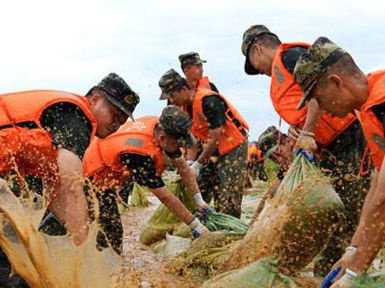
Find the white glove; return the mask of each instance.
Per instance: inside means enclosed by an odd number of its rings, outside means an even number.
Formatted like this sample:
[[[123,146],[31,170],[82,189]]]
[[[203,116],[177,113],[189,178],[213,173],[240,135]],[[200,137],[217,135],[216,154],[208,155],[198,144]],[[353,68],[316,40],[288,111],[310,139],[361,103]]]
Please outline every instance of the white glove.
[[[353,279],[357,277],[357,274],[354,272],[348,269],[346,269],[345,272],[345,274],[336,282],[330,287],[333,288],[347,288],[351,287],[351,286]]]
[[[202,235],[211,232],[198,220],[200,219],[195,218],[194,219],[189,225],[192,230],[193,234],[195,238],[200,237]]]
[[[199,211],[203,211],[201,210],[206,209],[211,210],[209,205],[205,202],[200,192],[196,193],[192,196],[194,197],[196,206]]]
[[[204,164],[202,164],[197,161],[196,161],[189,167],[192,169],[196,176],[197,177],[199,176],[200,170],[203,165]]]
[[[196,161],[190,160],[188,160],[186,161],[189,166],[193,166],[191,165]]]

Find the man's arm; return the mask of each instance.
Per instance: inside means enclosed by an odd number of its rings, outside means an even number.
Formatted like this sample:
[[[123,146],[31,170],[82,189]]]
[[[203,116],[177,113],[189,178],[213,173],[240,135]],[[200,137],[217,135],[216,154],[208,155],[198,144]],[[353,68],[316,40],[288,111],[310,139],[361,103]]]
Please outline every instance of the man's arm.
[[[50,183],[51,179],[44,179],[44,189],[50,193],[56,193],[57,197],[53,201],[51,205],[50,210],[57,219],[66,226],[66,230],[73,236],[73,240],[76,245],[80,244],[86,239],[88,232],[88,206],[83,189],[83,168],[82,159],[90,141],[92,126],[89,120],[80,108],[72,104],[66,103],[59,103],[47,108],[42,115],[41,120],[43,127],[51,132],[53,145],[58,148],[58,166],[59,186],[58,191],[52,191],[56,187]]]
[[[217,150],[219,144],[219,140],[222,132],[222,127],[220,127],[209,131],[209,139],[206,144],[205,142],[204,148],[202,152],[199,156],[197,160],[197,162],[201,163],[201,164],[205,163],[208,158]]]
[[[281,181],[280,179],[276,179],[272,184],[259,203],[257,208],[255,212],[254,213],[252,220],[250,224],[251,225],[254,223],[263,209],[265,205],[266,200],[269,199],[273,198],[273,197],[281,183]]]
[[[365,201],[360,219],[359,225],[352,239],[352,245],[356,245],[357,249],[348,265],[349,269],[357,273],[360,273],[367,269],[379,251],[382,247],[385,240],[385,161],[383,161],[381,169],[379,173],[373,176],[372,185]]]
[[[306,120],[302,130],[304,130],[303,131],[314,132],[316,126],[321,117],[322,112],[319,107],[319,103],[313,98],[308,102],[307,109],[308,107],[307,113]]]
[[[204,201],[200,192],[200,190],[194,173],[183,157],[183,156],[177,158],[173,158],[172,160],[177,169],[177,170],[180,175],[183,182],[188,189],[193,195],[195,200],[196,206],[201,212],[204,209],[210,209],[209,205]]]
[[[192,214],[177,197],[170,192],[165,186],[162,187],[158,188],[149,188],[149,189],[164,205],[182,221],[186,224],[188,225],[194,220],[194,216]]]
[[[208,140],[205,144],[202,152],[196,161],[202,164],[206,162],[209,158],[216,150],[219,144],[219,140],[222,132],[222,126],[226,124],[226,118],[225,114],[227,108],[223,100],[219,97],[215,95],[211,95],[213,96],[208,96],[203,99],[202,104],[204,114],[206,117],[209,124],[209,135]]]
[[[60,184],[57,196],[54,200],[50,208],[50,210],[59,221],[64,224],[69,234],[72,235],[74,243],[78,246],[86,240],[88,233],[88,204],[83,189],[83,165],[81,160],[77,155],[72,152],[62,148],[58,148],[58,165]]]
[[[317,151],[317,146],[314,137],[314,131],[317,124],[320,119],[321,115],[321,111],[318,103],[315,99],[311,99],[307,106],[308,108],[305,123],[301,132],[297,140],[294,150],[303,149],[313,154]]]

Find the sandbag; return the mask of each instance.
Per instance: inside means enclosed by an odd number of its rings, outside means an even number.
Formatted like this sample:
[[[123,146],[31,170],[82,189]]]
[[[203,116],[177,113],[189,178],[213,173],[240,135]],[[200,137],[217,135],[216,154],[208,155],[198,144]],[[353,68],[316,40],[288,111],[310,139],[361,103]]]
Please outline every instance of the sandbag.
[[[371,274],[363,273],[354,279],[351,288],[381,288],[385,287],[385,275],[384,273],[385,271],[381,271],[381,273],[373,273]]]
[[[249,288],[296,288],[298,287],[291,278],[279,272],[277,266],[278,259],[276,258],[266,257],[268,258],[263,258],[243,268],[223,273],[204,283],[203,288],[232,288],[236,287]]]
[[[137,207],[148,207],[150,204],[149,200],[148,200],[146,188],[134,182],[131,198],[130,202],[132,206]]]
[[[178,255],[173,259],[165,264],[165,270],[176,276],[187,278],[196,285],[201,285],[206,280],[212,277],[228,254],[231,246],[235,245],[242,237],[242,235],[232,233],[228,231],[218,231],[203,235],[192,242],[190,248]]]
[[[191,239],[189,239],[172,235],[168,234],[166,234],[166,242],[164,254],[167,257],[172,257],[186,250],[190,247],[191,243]]]
[[[230,270],[237,269],[270,255],[277,255],[279,270],[289,275],[301,270],[318,254],[328,239],[344,208],[343,204],[326,177],[300,153],[295,159],[273,198],[266,201],[266,205],[241,242],[231,251],[218,272],[222,273]]]
[[[184,237],[191,237],[191,233],[190,228],[168,209],[164,204],[160,204],[156,210],[154,211],[147,224],[142,230],[140,236],[140,242],[145,245],[150,245],[160,240],[165,239],[167,233],[173,235]],[[187,189],[179,179],[177,182],[171,182],[167,183],[167,187],[171,193],[172,193],[181,200],[181,201],[191,212],[195,206],[195,202],[193,197]]]

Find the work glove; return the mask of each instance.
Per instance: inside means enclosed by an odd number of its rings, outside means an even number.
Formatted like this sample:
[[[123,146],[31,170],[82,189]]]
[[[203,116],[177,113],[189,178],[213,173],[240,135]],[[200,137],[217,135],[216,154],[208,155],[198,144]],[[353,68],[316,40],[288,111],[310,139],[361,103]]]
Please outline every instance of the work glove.
[[[204,164],[202,164],[197,161],[196,161],[189,167],[192,169],[196,176],[197,177],[199,176],[200,170],[203,165]]]
[[[201,213],[204,210],[210,210],[210,207],[204,200],[201,193],[199,192],[193,195],[195,202],[196,207]]]
[[[319,288],[329,288],[336,280],[338,276],[339,275],[342,268],[343,267],[339,266],[331,271],[324,279]]]
[[[196,238],[200,237],[202,235],[211,232],[198,220],[200,219],[195,218],[194,219],[189,225],[192,231],[193,236]]]
[[[306,131],[301,131],[301,132],[296,142],[294,149],[294,155],[297,155],[299,150],[302,149],[312,155],[314,155],[317,149],[317,145],[314,138],[314,133]]]
[[[331,271],[325,278],[320,287],[321,288],[323,288],[334,287],[334,286],[330,286],[334,283],[338,283],[338,281],[344,273],[346,274],[345,270],[348,265],[350,262],[357,248],[356,246],[350,246],[345,249],[345,253],[340,260],[337,261],[334,265]],[[347,279],[343,280],[347,282]]]
[[[302,154],[304,155],[309,162],[312,162],[313,161],[313,157],[312,154],[311,154],[303,149],[302,148],[298,150],[295,155]]]
[[[355,277],[356,279],[357,275],[355,272],[354,272],[348,269],[346,269],[345,272],[345,274],[336,282],[329,288],[350,288]]]

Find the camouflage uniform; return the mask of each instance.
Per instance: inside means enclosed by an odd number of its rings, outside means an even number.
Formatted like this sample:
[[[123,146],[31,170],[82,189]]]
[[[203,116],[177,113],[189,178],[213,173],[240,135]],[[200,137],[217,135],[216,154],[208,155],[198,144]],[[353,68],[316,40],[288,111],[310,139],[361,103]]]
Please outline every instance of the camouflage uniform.
[[[334,262],[339,259],[352,236],[358,223],[360,213],[366,193],[370,185],[369,174],[367,174],[363,177],[360,176],[360,163],[365,153],[366,141],[358,120],[356,120],[332,142],[325,148],[319,149],[320,155],[319,159],[316,159],[317,164],[321,169],[325,175],[329,176],[334,188],[349,211],[345,212],[345,220],[338,224],[332,239],[315,263],[315,273],[321,275],[325,275],[329,270]],[[312,82],[313,76],[324,72],[327,67],[308,61],[307,56],[311,57],[311,60],[317,62],[327,56],[322,51],[308,55],[306,51],[295,65],[304,67],[294,75],[296,80],[305,92],[298,109],[302,108],[305,102],[308,93],[316,82]],[[256,75],[262,72],[255,69],[249,61],[249,53],[252,45],[260,35],[272,35],[279,38],[263,25],[254,25],[245,31],[241,49],[243,54],[246,58],[245,65],[245,72],[250,75]],[[332,61],[335,57],[339,57],[345,53],[342,49],[336,49],[336,46],[329,43],[325,43],[331,53],[325,53],[331,56],[327,61]],[[315,49],[314,46],[307,51]]]
[[[319,160],[319,164],[324,173],[331,179],[333,186],[347,209],[341,224],[336,227],[336,231],[333,235],[328,244],[321,253],[315,263],[315,268],[319,268],[320,274],[323,275],[329,271],[333,263],[341,257],[344,251],[344,248],[348,246],[351,239],[358,224],[363,202],[370,185],[370,166],[365,176],[360,176],[360,167],[361,161],[364,161],[364,167],[368,167],[367,159],[364,159],[364,152],[367,145],[363,132],[358,120],[352,124],[320,153],[324,156]],[[309,98],[311,90],[328,67],[347,53],[328,39],[324,37],[320,37],[315,42],[299,59],[294,70],[294,77],[304,92],[297,109],[301,109],[306,103]]]
[[[89,188],[86,184],[84,190],[89,206],[89,214],[91,222],[95,220],[95,202],[99,203],[99,216],[98,220],[100,224],[101,230],[97,237],[97,245],[99,249],[108,247],[108,241],[114,250],[120,254],[122,251],[122,246],[123,228],[121,223],[120,216],[116,201],[116,193],[113,191],[97,191]],[[139,97],[121,77],[114,73],[110,73],[105,77],[96,85],[89,90],[86,96],[92,95],[96,91],[102,92],[109,102],[113,104],[132,118],[132,114],[140,100]],[[65,235],[67,231],[65,228],[51,213],[47,212],[40,225],[39,230],[49,235]]]
[[[198,183],[204,200],[209,204],[213,197],[216,211],[234,216],[240,218],[241,214],[241,209],[242,195],[244,186],[245,174],[247,167],[247,152],[248,142],[246,137],[245,141],[239,146],[225,155],[220,155],[216,150],[201,168],[198,178]],[[168,99],[173,91],[184,86],[188,87],[186,80],[178,74],[175,70],[171,69],[164,74],[159,81],[159,85],[162,91],[160,99]]]
[[[239,218],[241,217],[241,208],[243,188],[244,188],[245,174],[240,171],[246,171],[247,165],[247,149],[248,145],[247,140],[235,149],[227,154],[223,155],[216,154],[211,157],[207,164],[202,166],[198,179],[198,183],[203,197],[206,202],[209,203],[214,199],[214,206],[216,211]]]

